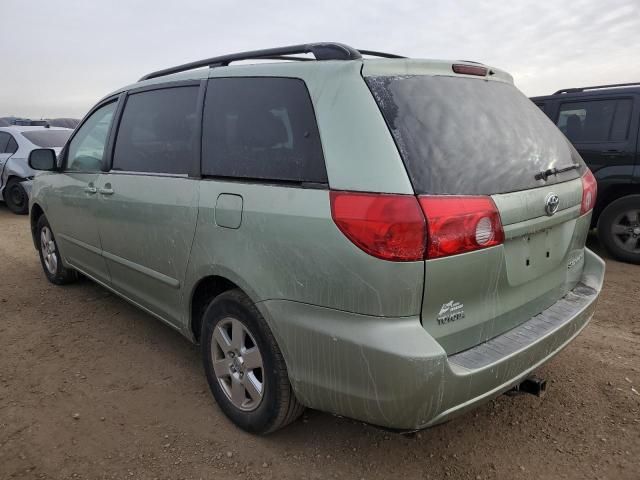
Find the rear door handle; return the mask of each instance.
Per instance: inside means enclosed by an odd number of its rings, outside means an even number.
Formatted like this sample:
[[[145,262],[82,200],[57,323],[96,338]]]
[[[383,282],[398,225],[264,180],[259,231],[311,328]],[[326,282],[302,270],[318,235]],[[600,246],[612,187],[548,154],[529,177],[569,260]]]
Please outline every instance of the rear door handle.
[[[614,157],[621,156],[622,154],[622,152],[618,150],[608,150],[604,152],[604,156],[609,157]]]
[[[99,193],[103,195],[112,195],[114,194],[114,190],[108,187],[104,187],[99,189]]]
[[[85,192],[89,194],[93,194],[97,193],[97,189],[96,187],[92,185],[88,185],[85,189]]]

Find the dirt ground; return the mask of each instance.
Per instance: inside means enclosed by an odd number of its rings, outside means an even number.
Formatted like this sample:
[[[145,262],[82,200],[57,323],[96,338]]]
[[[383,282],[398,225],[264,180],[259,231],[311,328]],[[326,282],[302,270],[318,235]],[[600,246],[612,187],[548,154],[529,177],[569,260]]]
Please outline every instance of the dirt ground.
[[[302,420],[264,439],[239,431],[223,416],[210,395],[201,366],[198,349],[174,331],[89,281],[57,288],[46,281],[31,242],[27,217],[14,216],[0,203],[0,478],[99,479],[227,479],[325,479],[334,478],[357,479],[538,479],[640,479],[640,267],[607,260],[607,282],[593,321],[577,340],[538,372],[550,382],[548,394],[541,399],[526,395],[511,397],[503,396],[454,421],[411,436],[403,436],[315,411],[308,411]],[[590,239],[591,246],[599,251],[596,239]]]

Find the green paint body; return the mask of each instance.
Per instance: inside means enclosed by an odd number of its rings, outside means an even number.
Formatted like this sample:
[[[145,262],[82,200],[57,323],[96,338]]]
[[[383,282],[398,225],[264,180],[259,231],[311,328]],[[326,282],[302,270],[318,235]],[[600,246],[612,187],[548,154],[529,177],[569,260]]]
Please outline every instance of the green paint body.
[[[203,178],[118,172],[72,173],[63,171],[38,174],[30,200],[44,211],[56,235],[64,263],[80,271],[193,339],[191,308],[192,294],[200,282],[215,275],[235,283],[253,300],[269,324],[284,355],[295,394],[307,406],[392,428],[413,429],[439,423],[512,387],[572,340],[591,319],[604,274],[604,262],[584,247],[591,214],[580,216],[582,185],[579,179],[549,187],[492,196],[501,214],[506,239],[503,245],[452,257],[416,262],[391,262],[373,258],[353,245],[337,228],[331,217],[328,189]],[[209,77],[280,76],[303,79],[313,102],[323,147],[330,189],[405,194],[414,193],[400,154],[362,75],[451,75],[451,62],[402,60],[300,62],[235,66],[178,74],[126,87],[115,94],[148,84]],[[509,355],[476,370],[457,366],[455,356],[503,334],[543,313],[579,286],[586,285],[594,291],[573,303],[557,327]],[[464,304],[464,317],[448,322],[438,322],[440,309],[450,300]],[[543,199],[552,191],[562,198],[558,214],[546,216]],[[113,188],[114,195],[86,195],[88,185]],[[497,71],[489,81],[512,82],[507,73]]]

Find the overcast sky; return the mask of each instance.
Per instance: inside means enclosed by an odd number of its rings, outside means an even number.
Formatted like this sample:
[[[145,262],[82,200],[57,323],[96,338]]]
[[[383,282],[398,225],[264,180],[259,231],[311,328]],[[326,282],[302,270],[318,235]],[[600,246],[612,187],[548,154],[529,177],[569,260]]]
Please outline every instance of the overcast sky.
[[[413,57],[475,60],[507,70],[514,76],[517,86],[530,96],[548,94],[565,87],[640,81],[640,0],[574,0],[567,2],[540,0],[497,1],[379,0],[307,2],[303,1],[123,0],[2,0],[0,4],[2,67],[0,71],[0,116],[15,115],[34,117],[81,117],[99,98],[121,86],[131,83],[147,72],[185,62],[236,51],[319,41],[339,41],[358,48],[387,51]]]

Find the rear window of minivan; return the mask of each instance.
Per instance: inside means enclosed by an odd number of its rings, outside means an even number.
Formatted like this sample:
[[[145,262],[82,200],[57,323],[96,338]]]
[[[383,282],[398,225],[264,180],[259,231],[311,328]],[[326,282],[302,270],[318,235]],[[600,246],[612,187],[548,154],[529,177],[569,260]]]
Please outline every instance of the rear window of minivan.
[[[395,77],[385,76],[365,78],[392,133],[417,194],[449,194],[488,195],[523,190],[577,178],[581,174],[577,169],[547,178],[547,182],[536,180],[535,175],[550,168],[562,168],[581,161],[572,151],[566,138],[538,107],[512,85],[504,82],[444,76],[409,75]]]

